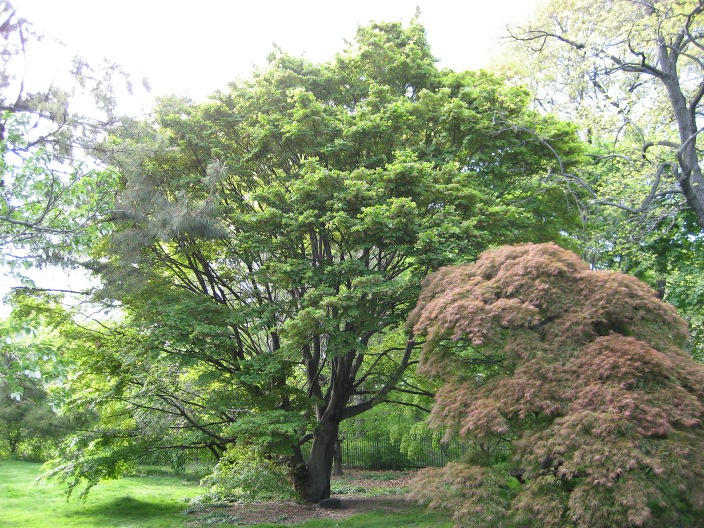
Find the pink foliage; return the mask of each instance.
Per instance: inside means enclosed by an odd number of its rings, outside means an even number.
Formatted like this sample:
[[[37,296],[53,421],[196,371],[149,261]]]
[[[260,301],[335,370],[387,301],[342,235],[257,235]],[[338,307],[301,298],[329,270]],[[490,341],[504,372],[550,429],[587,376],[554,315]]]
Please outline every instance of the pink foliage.
[[[484,445],[510,441],[513,467],[520,468],[525,482],[515,489],[506,505],[506,517],[526,526],[689,526],[688,520],[704,512],[704,369],[681,349],[688,336],[687,326],[671,306],[657,299],[652,289],[634,277],[612,272],[590,270],[576,255],[553,244],[511,246],[484,253],[476,263],[442,269],[426,278],[417,306],[408,320],[415,332],[428,336],[421,359],[421,370],[446,382],[436,397],[430,424],[452,435]],[[445,497],[462,525],[469,522],[464,514],[481,509],[481,477],[491,468],[474,462],[424,474],[425,486],[434,478],[458,484],[457,475],[472,475],[464,494],[454,490],[447,496],[440,485],[434,503]],[[487,489],[497,493],[495,472]]]

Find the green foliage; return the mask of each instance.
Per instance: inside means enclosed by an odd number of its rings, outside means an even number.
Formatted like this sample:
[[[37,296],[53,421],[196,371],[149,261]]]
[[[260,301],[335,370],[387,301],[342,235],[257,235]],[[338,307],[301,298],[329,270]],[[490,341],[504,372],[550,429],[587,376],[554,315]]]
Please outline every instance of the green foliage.
[[[511,29],[512,42],[501,67],[532,87],[538,107],[569,119],[577,125],[580,135],[588,144],[588,161],[575,172],[560,175],[571,184],[589,190],[581,207],[586,229],[578,236],[581,256],[596,268],[616,269],[639,276],[665,294],[692,326],[692,351],[701,358],[701,316],[684,301],[683,281],[690,283],[703,270],[681,247],[689,242],[695,246],[701,235],[704,197],[699,158],[699,126],[696,122],[702,103],[702,49],[698,29],[702,24],[702,2],[664,0],[660,2],[557,0],[543,3],[528,24]]]
[[[13,391],[22,394],[22,383],[30,379],[41,380],[46,388],[51,388],[58,405],[60,398],[60,385],[68,367],[59,351],[63,343],[56,329],[68,316],[67,312],[56,304],[57,296],[49,294],[25,295],[22,291],[17,291],[10,298],[12,309],[8,317],[0,320],[0,353],[3,359],[0,363],[0,381]]]
[[[11,2],[3,1],[0,6],[3,23],[0,29],[0,51],[4,59],[0,71],[0,244],[3,249],[0,264],[11,267],[19,274],[28,267],[47,264],[76,265],[84,258],[95,237],[107,232],[108,226],[101,222],[114,207],[114,190],[118,183],[118,173],[90,156],[101,158],[107,153],[101,143],[110,127],[116,122],[115,98],[119,77],[124,80],[127,91],[131,90],[130,82],[118,66],[109,63],[93,68],[80,58],[56,65],[68,74],[60,81],[53,79],[45,85],[37,85],[37,79],[46,79],[46,71],[37,76],[37,68],[44,68],[47,59],[39,60],[49,45],[28,21],[18,16]],[[74,110],[77,98],[89,115],[82,115]],[[51,60],[56,61],[55,42]]]
[[[702,277],[701,268],[689,268],[672,274],[669,278],[667,300],[675,305],[679,312],[689,321],[691,338],[689,345],[689,349],[694,359],[704,364],[704,317],[701,300],[704,293],[704,284]]]
[[[678,216],[675,221],[666,223],[660,227],[660,232],[644,248],[651,257],[651,269],[659,288],[663,290],[665,300],[673,304],[681,315],[689,322],[691,338],[687,348],[698,362],[704,362],[704,314],[702,310],[704,303],[704,284],[702,278],[704,247],[702,247],[704,233],[698,226],[697,221],[691,211],[685,211]],[[647,260],[643,268],[648,269]]]
[[[203,480],[203,484],[210,486],[211,493],[215,493],[219,497],[227,497],[231,500],[240,500],[253,501],[267,499],[291,499],[295,497],[287,469],[270,458],[266,458],[257,450],[253,448],[239,448],[232,446],[223,456],[215,467],[212,474]]]
[[[701,105],[702,37],[695,29],[702,24],[701,3],[696,0],[647,2],[628,0],[607,1],[555,0],[544,3],[529,23],[511,30],[514,43],[506,60],[522,81],[532,84],[540,107],[577,122],[583,138],[594,147],[590,155],[593,161],[585,175],[563,174],[572,183],[588,188],[594,205],[617,207],[647,232],[664,217],[674,217],[684,208],[692,208],[701,227],[704,216],[701,172],[699,168],[697,117]]]
[[[570,526],[589,528],[596,526],[694,526],[704,510],[704,459],[699,448],[704,437],[704,369],[682,349],[687,340],[687,326],[671,306],[657,299],[650,288],[630,275],[591,270],[573,254],[551,244],[508,247],[486,252],[475,264],[445,268],[428,277],[409,323],[428,336],[421,359],[422,370],[446,382],[437,395],[430,422],[441,430],[478,443],[484,450],[443,469],[423,471],[414,487],[414,494],[425,503],[451,508],[461,526]],[[497,446],[508,447],[511,461],[503,460]]]
[[[14,308],[10,316],[0,322],[0,439],[0,453],[5,456],[18,457],[33,460],[43,460],[55,455],[58,444],[72,429],[85,423],[90,415],[69,410],[63,405],[65,400],[64,383],[69,366],[61,354],[62,340],[55,330],[56,326],[65,314],[62,310],[36,310],[43,302],[17,294],[14,299]]]
[[[46,392],[37,380],[28,379],[19,387],[23,392],[16,391],[17,386],[11,391],[7,384],[0,384],[0,451],[0,455],[36,461],[44,460],[54,454],[57,441],[68,433],[65,428],[73,425],[71,421],[60,416],[53,410]]]
[[[4,251],[1,264],[21,269],[32,264],[38,265],[75,263],[86,254],[88,245],[100,234],[107,232],[107,226],[94,223],[106,216],[114,207],[114,190],[118,182],[118,175],[114,170],[94,168],[87,162],[73,161],[70,168],[63,166],[68,160],[48,150],[31,148],[26,144],[35,121],[6,115],[3,125],[9,136],[0,139],[0,155],[3,161],[0,173],[3,184],[0,188],[0,245],[13,251]]]
[[[406,371],[393,391],[388,394],[387,401],[370,409],[364,415],[342,423],[340,429],[340,434],[344,441],[347,449],[353,449],[358,453],[355,458],[356,462],[364,467],[406,467],[416,465],[411,461],[423,460],[425,453],[431,445],[436,449],[440,448],[439,442],[440,436],[429,429],[426,418],[431,409],[435,390],[439,387],[438,383],[418,374],[413,366]],[[368,354],[372,357],[388,349],[390,358],[400,361],[406,340],[406,331],[400,326],[375,343],[370,343]],[[388,373],[379,368],[375,376],[370,376],[369,380],[370,384],[380,384]],[[383,454],[371,446],[378,440],[385,446],[389,446],[392,451]],[[350,463],[343,459],[344,464]]]

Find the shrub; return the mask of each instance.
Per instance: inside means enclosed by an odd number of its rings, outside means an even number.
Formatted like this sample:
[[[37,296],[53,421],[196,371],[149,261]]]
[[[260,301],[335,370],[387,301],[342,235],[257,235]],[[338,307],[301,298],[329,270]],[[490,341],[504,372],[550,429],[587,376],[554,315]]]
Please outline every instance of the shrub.
[[[287,499],[295,497],[286,469],[272,460],[264,457],[258,450],[249,447],[245,448],[234,446],[228,450],[215,467],[212,474],[204,479],[203,483],[211,487],[211,492],[220,497],[226,496],[232,499],[253,501],[267,499]]]

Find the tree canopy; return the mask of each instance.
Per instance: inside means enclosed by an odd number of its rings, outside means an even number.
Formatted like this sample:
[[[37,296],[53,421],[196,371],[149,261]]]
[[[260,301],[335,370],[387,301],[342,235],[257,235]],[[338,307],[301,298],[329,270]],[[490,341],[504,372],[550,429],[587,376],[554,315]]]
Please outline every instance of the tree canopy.
[[[593,271],[574,254],[552,244],[511,246],[485,252],[474,264],[443,268],[425,279],[418,304],[408,320],[416,332],[428,335],[420,360],[422,371],[443,381],[431,415],[431,425],[479,446],[464,462],[452,463],[440,470],[425,470],[416,482],[414,496],[424,502],[453,509],[462,526],[621,526],[694,526],[704,510],[704,460],[700,447],[704,438],[704,368],[681,349],[688,337],[686,322],[678,317],[673,307],[659,300],[650,287],[631,276],[609,271]]]
[[[330,495],[330,472],[340,432],[353,430],[363,419],[384,420],[386,401],[414,411],[383,432],[392,437],[404,436],[403,449],[412,453],[414,438],[458,438],[474,447],[464,460],[421,473],[413,492],[420,501],[451,508],[462,526],[693,526],[704,513],[702,430],[704,373],[685,348],[702,358],[701,251],[704,202],[698,143],[702,82],[701,1],[568,0],[549,3],[532,25],[513,32],[535,92],[487,71],[461,72],[438,69],[421,23],[375,23],[359,28],[355,39],[331,61],[317,64],[274,48],[267,65],[199,104],[180,96],[162,97],[149,118],[115,119],[115,64],[94,70],[79,58],[71,64],[69,88],[28,89],[20,64],[41,39],[7,2],[0,1],[0,109],[0,261],[79,263],[99,275],[102,286],[92,299],[107,311],[95,321],[85,311],[74,319],[52,305],[58,297],[15,295],[16,313],[0,325],[0,399],[0,452],[38,451],[40,437],[56,442],[56,423],[74,429],[49,469],[72,490],[127,473],[131,464],[156,454],[203,450],[217,463],[209,481],[219,489],[241,488],[246,497],[263,497],[262,487],[294,489],[299,498],[316,503]],[[695,340],[688,341],[686,323],[648,287],[633,277],[593,269],[615,267],[647,278],[690,319]],[[416,421],[438,387],[429,432]],[[34,341],[24,338],[49,321],[55,332]],[[93,103],[87,116],[73,103],[89,94]],[[590,257],[590,267],[560,246],[577,248]],[[56,407],[72,410],[59,419],[48,403],[60,393]],[[408,371],[416,365],[433,380],[414,379]],[[639,218],[637,228],[624,222],[623,213]]]
[[[562,190],[544,178],[548,173],[578,161],[582,153],[571,126],[528,110],[528,93],[485,72],[456,72],[437,69],[420,23],[386,23],[360,28],[354,42],[330,63],[314,64],[275,49],[267,67],[199,105],[178,97],[161,100],[153,121],[128,123],[111,141],[116,153],[112,160],[125,182],[113,218],[116,233],[96,246],[94,267],[104,280],[103,299],[117,301],[127,318],[107,335],[97,332],[84,336],[83,381],[104,379],[108,390],[100,400],[112,436],[105,430],[100,441],[73,441],[68,463],[57,468],[93,480],[110,473],[137,443],[153,449],[175,447],[163,435],[153,434],[150,441],[137,442],[134,431],[180,431],[182,444],[209,449],[218,456],[231,447],[256,442],[268,453],[286,454],[299,494],[312,502],[330,495],[329,474],[339,423],[383,402],[412,361],[417,342],[409,335],[400,342],[387,338],[402,324],[417,295],[421,277],[440,266],[473,259],[490,244],[560,239],[579,221]],[[312,437],[311,455],[305,460],[300,446]]]

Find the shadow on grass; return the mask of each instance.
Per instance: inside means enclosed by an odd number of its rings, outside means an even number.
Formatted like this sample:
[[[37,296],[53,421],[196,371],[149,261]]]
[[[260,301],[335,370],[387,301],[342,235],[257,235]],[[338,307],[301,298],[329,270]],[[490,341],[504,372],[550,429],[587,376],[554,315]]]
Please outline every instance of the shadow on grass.
[[[139,466],[136,472],[135,476],[176,478],[180,480],[197,484],[206,476],[212,472],[212,467],[209,466],[195,467],[190,468],[183,472],[174,472],[172,469],[161,466]]]
[[[172,515],[185,513],[186,503],[164,503],[145,501],[137,499],[129,495],[120,497],[109,500],[103,500],[98,503],[84,506],[85,507],[75,511],[72,515],[78,517],[85,517],[93,519],[97,521],[105,521],[119,519],[123,521],[128,520],[143,520],[151,518],[161,518]]]

